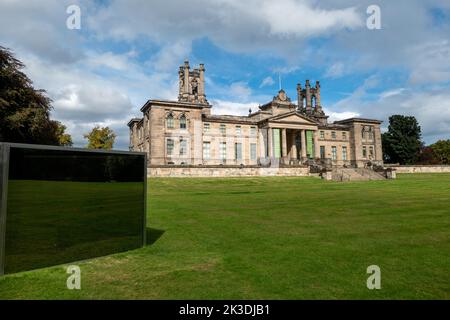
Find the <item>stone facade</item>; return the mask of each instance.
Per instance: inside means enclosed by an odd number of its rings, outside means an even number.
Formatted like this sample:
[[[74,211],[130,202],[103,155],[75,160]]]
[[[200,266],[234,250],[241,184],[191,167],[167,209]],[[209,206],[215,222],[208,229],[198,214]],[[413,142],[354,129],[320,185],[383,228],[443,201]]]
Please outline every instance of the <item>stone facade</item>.
[[[396,171],[396,173],[409,173],[407,174],[414,173],[450,173],[450,165],[386,165],[387,168],[390,168]]]
[[[321,104],[320,84],[318,80],[313,88],[307,79],[305,87],[297,86],[297,104],[293,103],[282,89],[271,101],[263,105],[255,112],[249,112],[248,116],[216,115],[211,114],[212,107],[206,98],[205,87],[205,66],[191,70],[187,60],[179,70],[179,92],[178,101],[148,100],[141,109],[144,117],[132,119],[128,124],[130,131],[130,150],[148,152],[149,166],[181,165],[190,166],[249,166],[272,167],[301,166],[315,159],[327,160],[334,166],[364,167],[369,163],[383,165],[381,143],[380,121],[371,119],[353,118],[329,123]]]
[[[227,177],[276,176],[320,176],[317,174],[310,174],[308,166],[294,167],[275,167],[247,166],[210,166],[206,167],[192,166],[150,166],[147,172],[148,177]]]

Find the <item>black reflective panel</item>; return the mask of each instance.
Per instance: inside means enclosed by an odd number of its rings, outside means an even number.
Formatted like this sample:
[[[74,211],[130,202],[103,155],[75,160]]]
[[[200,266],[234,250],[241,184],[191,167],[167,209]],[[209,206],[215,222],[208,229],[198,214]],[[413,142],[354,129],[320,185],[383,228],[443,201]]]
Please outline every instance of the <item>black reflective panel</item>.
[[[144,166],[145,160],[144,155],[111,153],[90,152],[63,150],[34,149],[11,147],[10,152],[7,212],[6,216],[5,273],[10,273],[38,268],[100,256],[141,247],[144,241],[144,196],[146,179]]]

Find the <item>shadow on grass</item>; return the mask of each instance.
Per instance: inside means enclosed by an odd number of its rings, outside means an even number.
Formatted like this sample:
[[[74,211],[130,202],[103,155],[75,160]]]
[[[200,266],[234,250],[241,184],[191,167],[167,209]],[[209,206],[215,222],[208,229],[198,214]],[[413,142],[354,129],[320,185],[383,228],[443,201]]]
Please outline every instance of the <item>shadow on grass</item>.
[[[147,227],[146,230],[146,245],[151,245],[153,244],[164,234],[165,230],[163,230],[152,228]]]

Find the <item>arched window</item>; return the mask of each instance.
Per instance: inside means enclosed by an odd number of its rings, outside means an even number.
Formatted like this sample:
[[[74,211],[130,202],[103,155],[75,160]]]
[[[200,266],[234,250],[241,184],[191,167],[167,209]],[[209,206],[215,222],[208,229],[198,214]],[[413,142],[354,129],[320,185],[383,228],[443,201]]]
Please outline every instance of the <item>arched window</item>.
[[[362,136],[362,139],[365,139],[366,128],[364,127],[363,127],[361,132]]]
[[[182,114],[179,120],[180,124],[180,129],[186,129],[186,117],[183,113],[183,116]]]
[[[374,136],[373,132],[373,128],[371,127],[369,127],[369,140],[373,140]]]
[[[172,114],[170,114],[172,113],[168,114],[166,121],[167,121],[167,128],[171,129],[174,128],[174,118]]]

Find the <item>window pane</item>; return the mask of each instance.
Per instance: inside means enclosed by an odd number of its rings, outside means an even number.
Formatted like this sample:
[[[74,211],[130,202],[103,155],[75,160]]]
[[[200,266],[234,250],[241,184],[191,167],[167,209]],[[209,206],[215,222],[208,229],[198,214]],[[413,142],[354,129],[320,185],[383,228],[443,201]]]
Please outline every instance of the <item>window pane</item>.
[[[236,143],[235,146],[235,152],[236,160],[242,160],[242,144],[240,143]]]
[[[334,146],[332,146],[332,160],[337,160],[337,148]]]
[[[255,143],[251,143],[250,146],[251,160],[256,160],[257,157],[256,152],[257,145]]]
[[[203,158],[206,159],[210,159],[210,142],[204,142],[203,145]]]
[[[184,115],[180,117],[180,129],[186,129],[186,118]]]
[[[167,118],[167,128],[174,128],[174,119],[172,115],[169,115]]]
[[[226,150],[226,144],[225,142],[221,142],[220,145],[220,156],[221,160],[226,160],[227,153]]]
[[[187,151],[187,141],[185,140],[181,140],[180,143],[180,156],[182,155],[186,155]]]
[[[173,154],[174,144],[174,140],[170,139],[167,139],[167,155],[171,155]]]
[[[325,159],[325,146],[320,146],[320,157],[321,159]]]

